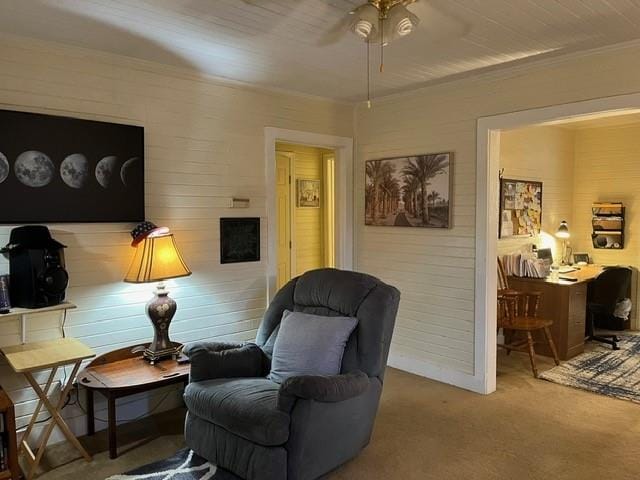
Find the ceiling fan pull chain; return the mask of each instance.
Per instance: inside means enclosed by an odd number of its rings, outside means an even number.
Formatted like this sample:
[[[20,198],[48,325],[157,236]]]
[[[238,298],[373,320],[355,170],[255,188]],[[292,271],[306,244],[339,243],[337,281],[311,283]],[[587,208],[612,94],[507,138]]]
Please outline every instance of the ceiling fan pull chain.
[[[367,70],[367,108],[371,109],[371,97],[370,76],[371,78],[370,71],[370,44],[369,40],[366,40],[367,56],[366,66]]]
[[[384,25],[383,23],[384,21],[382,17],[380,17],[379,25],[380,31],[380,66],[379,70],[381,74],[384,70]]]

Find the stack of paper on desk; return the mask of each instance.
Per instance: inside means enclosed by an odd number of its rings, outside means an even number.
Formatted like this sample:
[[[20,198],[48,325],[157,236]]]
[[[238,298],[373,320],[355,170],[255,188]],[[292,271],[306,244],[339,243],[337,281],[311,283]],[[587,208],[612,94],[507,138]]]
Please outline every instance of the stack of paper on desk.
[[[540,278],[544,278],[549,275],[550,265],[547,260],[539,259],[532,256],[520,254],[515,254],[511,255],[506,255],[501,258],[505,269],[505,273],[509,276]]]

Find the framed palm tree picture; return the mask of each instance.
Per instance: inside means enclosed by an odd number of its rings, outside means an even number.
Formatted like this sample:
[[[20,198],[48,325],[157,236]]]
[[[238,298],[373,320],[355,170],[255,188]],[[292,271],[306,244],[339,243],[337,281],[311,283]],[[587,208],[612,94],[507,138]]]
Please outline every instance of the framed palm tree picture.
[[[453,152],[443,152],[439,153],[371,160],[366,162],[365,201],[365,225],[440,228],[451,228],[451,214],[450,201],[451,197]]]

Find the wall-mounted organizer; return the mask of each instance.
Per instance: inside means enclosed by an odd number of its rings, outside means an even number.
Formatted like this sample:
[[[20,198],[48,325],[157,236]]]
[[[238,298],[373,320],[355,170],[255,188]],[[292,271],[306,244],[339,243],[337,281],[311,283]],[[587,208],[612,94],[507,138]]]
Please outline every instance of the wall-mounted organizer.
[[[619,202],[598,202],[592,204],[592,239],[593,247],[597,249],[620,249],[624,248],[625,207]]]

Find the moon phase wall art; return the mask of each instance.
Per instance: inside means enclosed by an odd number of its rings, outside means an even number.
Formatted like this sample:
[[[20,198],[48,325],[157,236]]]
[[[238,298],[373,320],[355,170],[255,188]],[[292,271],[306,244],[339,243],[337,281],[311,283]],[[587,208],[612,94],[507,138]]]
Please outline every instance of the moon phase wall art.
[[[77,222],[135,222],[144,221],[144,131],[142,127],[31,113],[0,110],[0,224]]]

